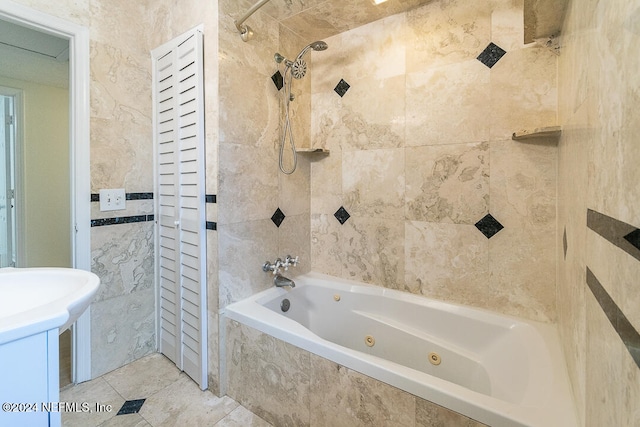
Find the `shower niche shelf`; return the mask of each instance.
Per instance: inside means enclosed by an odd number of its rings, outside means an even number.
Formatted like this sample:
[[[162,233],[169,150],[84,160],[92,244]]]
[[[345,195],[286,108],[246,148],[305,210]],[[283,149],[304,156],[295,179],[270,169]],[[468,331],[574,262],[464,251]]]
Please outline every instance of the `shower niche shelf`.
[[[533,130],[522,130],[512,133],[512,139],[518,141],[526,141],[535,142],[536,139],[541,140],[547,138],[553,138],[557,142],[561,134],[562,130],[560,126],[551,126],[545,127],[536,128]]]
[[[296,152],[298,153],[309,154],[319,154],[328,155],[330,154],[330,150],[322,148],[296,148]]]

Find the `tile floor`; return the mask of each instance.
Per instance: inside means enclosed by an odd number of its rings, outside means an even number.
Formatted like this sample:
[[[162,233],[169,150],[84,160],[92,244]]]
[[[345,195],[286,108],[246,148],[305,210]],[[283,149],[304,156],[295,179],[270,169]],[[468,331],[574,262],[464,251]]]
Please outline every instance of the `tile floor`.
[[[62,412],[62,423],[63,427],[90,427],[94,426],[107,427],[148,427],[201,426],[224,427],[267,427],[271,425],[234,401],[226,396],[220,398],[208,391],[203,391],[185,374],[180,372],[173,363],[157,352],[91,381],[65,388],[61,392],[60,401],[70,403],[76,402],[80,408],[86,402],[92,412]],[[96,404],[106,408],[111,404],[111,410],[96,411]],[[121,409],[127,414],[117,415]],[[144,399],[142,406],[137,408],[140,403]]]

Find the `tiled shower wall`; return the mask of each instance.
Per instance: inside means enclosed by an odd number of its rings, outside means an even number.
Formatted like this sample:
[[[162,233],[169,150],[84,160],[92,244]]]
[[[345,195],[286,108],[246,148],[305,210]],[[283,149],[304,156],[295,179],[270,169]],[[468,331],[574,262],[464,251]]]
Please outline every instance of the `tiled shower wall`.
[[[640,274],[640,244],[637,229],[640,225],[640,198],[638,193],[640,152],[640,122],[637,111],[640,104],[640,66],[637,47],[640,42],[640,0],[606,2],[591,0],[571,0],[562,33],[559,69],[559,117],[564,131],[559,145],[558,226],[557,244],[558,282],[558,318],[576,401],[583,426],[615,425],[624,426],[640,425],[640,334],[640,294],[637,287]],[[620,236],[611,236],[620,229]]]
[[[523,1],[464,2],[440,0],[326,39],[330,49],[313,53],[311,130],[313,146],[330,149],[330,156],[316,158],[311,164],[311,250],[312,270],[546,322],[556,320],[555,293],[556,148],[552,140],[524,143],[511,140],[512,132],[557,124],[556,54],[538,45],[523,45]]]
[[[273,55],[278,52],[293,58],[307,42],[283,28],[272,18],[260,10],[246,22],[255,30],[255,38],[249,42],[242,42],[233,21],[243,15],[254,2],[225,0],[219,2],[220,19],[219,52],[220,62],[219,175],[218,216],[220,308],[272,286],[272,275],[261,270],[263,263],[288,254],[300,256],[301,262],[292,274],[308,271],[310,267],[309,252],[309,160],[299,155],[297,172],[287,176],[278,171],[278,142],[280,126],[280,112],[279,93],[270,77],[278,70]],[[303,145],[309,132],[310,81],[296,81],[296,136]],[[284,215],[284,220],[275,222],[271,219],[279,208]],[[298,122],[306,122],[306,127],[297,126]]]

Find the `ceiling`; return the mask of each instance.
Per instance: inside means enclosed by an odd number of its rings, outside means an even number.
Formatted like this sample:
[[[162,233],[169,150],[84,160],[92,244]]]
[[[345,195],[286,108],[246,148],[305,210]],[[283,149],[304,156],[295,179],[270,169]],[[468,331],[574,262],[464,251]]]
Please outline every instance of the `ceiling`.
[[[430,3],[435,0],[391,0],[375,6],[371,0],[348,1],[342,0],[272,0],[264,6],[262,10],[288,28],[308,40],[320,40],[378,20],[393,15]]]
[[[424,5],[436,0],[390,0],[379,5],[374,5],[371,0],[346,1],[342,0],[271,0],[260,9],[307,40],[320,40],[395,14],[401,13]],[[524,0],[524,9],[525,43],[530,43],[536,40],[558,35],[561,29],[568,0]],[[244,0],[247,10],[258,0]]]
[[[0,75],[6,77],[19,80],[28,81],[51,86],[67,88],[69,77],[69,44],[68,40],[57,37],[9,22],[0,20]]]

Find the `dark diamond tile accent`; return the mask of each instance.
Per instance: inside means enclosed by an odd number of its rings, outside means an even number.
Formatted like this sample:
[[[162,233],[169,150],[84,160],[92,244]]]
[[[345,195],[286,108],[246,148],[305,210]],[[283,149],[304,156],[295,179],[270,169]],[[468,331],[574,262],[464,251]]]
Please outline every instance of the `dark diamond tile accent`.
[[[607,292],[592,271],[587,267],[586,271],[587,275],[586,280],[588,286],[613,327],[616,331],[636,364],[640,369],[640,333],[634,327],[616,303]]]
[[[122,415],[138,413],[143,405],[146,399],[139,399],[137,400],[127,400],[116,415]]]
[[[334,89],[335,92],[341,97],[343,97],[346,93],[349,90],[350,86],[345,80],[341,79],[340,81]]]
[[[600,235],[614,245],[623,250],[636,259],[640,261],[640,233],[636,226],[623,222],[588,208],[587,213],[587,227]]]
[[[563,237],[563,241],[564,259],[566,260],[567,253],[568,247],[567,235],[566,226],[564,229]]]
[[[344,224],[350,217],[350,215],[342,205],[334,214],[334,215],[338,221],[342,224]]]
[[[640,229],[636,229],[636,230],[624,236],[625,241],[626,240],[639,250],[640,248]]]
[[[507,52],[498,46],[491,42],[485,49],[477,58],[481,62],[488,67],[492,68]]]
[[[285,214],[281,211],[279,207],[275,212],[271,218],[271,219],[277,227],[281,227],[280,226],[286,217]]]
[[[271,77],[271,78],[278,91],[279,91],[283,88],[284,82],[283,77],[279,70]]]
[[[206,228],[207,230],[211,230],[216,231],[217,229],[217,224],[218,223],[214,222],[207,221],[206,224]]]
[[[489,239],[497,233],[504,228],[502,224],[497,221],[491,214],[488,214],[475,224],[476,228],[480,231]]]

